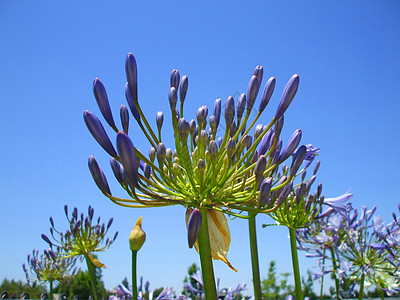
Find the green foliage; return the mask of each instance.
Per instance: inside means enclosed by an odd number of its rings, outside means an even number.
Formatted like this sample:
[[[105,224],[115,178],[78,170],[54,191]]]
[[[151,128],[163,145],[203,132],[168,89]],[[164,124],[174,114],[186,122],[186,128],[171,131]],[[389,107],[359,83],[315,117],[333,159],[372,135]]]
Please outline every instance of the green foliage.
[[[59,294],[64,294],[68,299],[72,299],[76,294],[79,299],[87,299],[92,293],[90,275],[88,271],[80,271],[73,277],[72,277],[67,281],[60,283],[54,291]],[[100,297],[106,296],[106,291],[103,283],[101,280],[101,268],[96,268],[96,281],[97,285],[96,288],[98,293]]]
[[[292,286],[287,284],[290,273],[284,273],[280,275],[276,275],[276,263],[273,259],[270,263],[267,275],[267,278],[261,281],[261,287],[262,295],[264,299],[284,299],[287,295],[293,294],[294,290]]]
[[[308,297],[312,299],[315,299],[319,297],[314,293],[312,288],[313,284],[312,275],[310,270],[308,270],[307,273],[307,279],[306,281],[303,277],[302,280],[302,288],[304,296],[304,297]]]
[[[183,283],[189,283],[193,286],[195,287],[197,282],[191,276],[196,273],[199,269],[199,268],[194,262],[193,264],[189,266],[188,271],[188,275],[185,276]],[[191,294],[185,289],[183,289],[182,294],[188,296]]]
[[[18,299],[21,297],[22,293],[27,292],[29,295],[31,299],[39,299],[41,294],[43,293],[47,293],[46,287],[42,285],[33,284],[32,286],[22,282],[20,279],[19,281],[11,280],[11,281],[6,278],[7,279],[4,279],[0,286],[0,292],[5,292],[5,290],[8,294],[9,299]]]

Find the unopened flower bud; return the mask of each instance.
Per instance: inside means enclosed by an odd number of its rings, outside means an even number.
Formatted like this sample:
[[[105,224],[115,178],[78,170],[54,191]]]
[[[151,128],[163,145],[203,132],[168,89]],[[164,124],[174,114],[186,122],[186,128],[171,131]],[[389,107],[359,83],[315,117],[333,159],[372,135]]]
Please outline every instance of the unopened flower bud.
[[[120,115],[122,127],[124,132],[128,133],[129,123],[129,113],[127,107],[125,105],[121,105],[120,110]]]
[[[156,149],[153,147],[152,146],[149,150],[149,157],[151,162],[154,162],[156,154]]]
[[[130,92],[128,83],[126,83],[125,88],[125,96],[132,114],[137,122],[139,123],[140,121],[140,115],[135,104],[133,100]]]
[[[126,133],[120,130],[117,135],[117,147],[121,162],[124,168],[125,173],[129,182],[129,184],[133,189],[137,184],[138,180],[137,169],[136,157],[134,145]]]
[[[275,115],[275,119],[279,119],[284,113],[288,107],[291,103],[293,99],[296,94],[299,84],[299,76],[298,74],[294,74],[290,79],[287,84],[285,88],[280,102],[276,112]]]
[[[235,134],[237,130],[237,128],[235,120],[233,120],[231,127],[230,134],[232,138]]]
[[[137,67],[135,58],[132,53],[128,53],[128,54],[125,61],[125,68],[127,80],[129,88],[132,98],[135,102],[138,100],[137,85]]]
[[[217,122],[217,126],[218,125],[220,121],[221,107],[221,98],[220,100],[219,98],[215,100],[213,110],[213,114],[215,117]]]
[[[255,140],[260,136],[263,131],[263,126],[262,124],[258,124],[255,129],[254,132],[254,140]]]
[[[267,82],[264,89],[259,107],[259,112],[263,112],[265,108],[268,104],[273,93],[275,86],[275,81],[276,83],[275,77],[271,77]]]
[[[211,140],[208,147],[208,151],[211,159],[213,162],[217,159],[216,158],[218,152],[218,148],[217,143],[213,140]]]
[[[162,131],[161,130],[163,124],[164,118],[163,113],[162,111],[158,111],[156,115],[156,122],[158,130],[158,131]]]
[[[259,156],[256,164],[254,170],[254,172],[256,176],[256,180],[257,184],[258,184],[262,177],[266,167],[266,158],[264,155],[260,155],[262,156]]]
[[[171,87],[169,93],[168,92],[168,97],[170,105],[171,110],[174,111],[175,111],[177,100],[177,91],[175,87]]]
[[[118,155],[117,154],[106,132],[99,119],[92,113],[86,110],[85,112],[84,110],[84,120],[87,127],[92,135],[104,150],[111,156],[115,157]]]
[[[206,130],[201,130],[200,135],[200,137],[202,145],[207,145],[208,143],[208,134]]]
[[[231,137],[228,142],[226,147],[227,151],[228,158],[232,158],[235,148],[236,144],[235,142]]]
[[[235,112],[234,101],[233,97],[231,96],[229,96],[225,104],[225,119],[226,127],[229,128],[230,128],[234,119]]]
[[[52,243],[48,237],[44,234],[41,235],[41,236],[44,241],[48,243],[50,247],[52,247]]]
[[[172,150],[169,148],[167,148],[166,151],[166,159],[170,162],[172,162]]]
[[[185,100],[188,87],[188,79],[187,75],[183,75],[185,76],[182,76],[181,81],[180,79],[179,90],[180,102],[182,102],[182,104]]]
[[[192,137],[195,132],[196,128],[196,123],[194,119],[193,119],[189,122],[190,130],[190,134]]]
[[[292,155],[300,142],[302,134],[302,131],[299,129],[297,129],[292,135],[289,140],[285,148],[282,152],[278,160],[278,163],[280,163],[284,161],[290,156]]]
[[[190,126],[188,122],[186,122],[184,118],[180,118],[178,122],[178,129],[181,136],[183,142],[186,143],[190,130]]]
[[[318,160],[315,165],[313,173],[314,176],[316,174],[320,166],[320,161]]]
[[[93,84],[93,91],[96,101],[101,112],[104,118],[109,125],[114,129],[116,129],[116,127],[113,118],[106,90],[103,84],[100,80],[99,78],[95,78]]]
[[[283,204],[287,198],[289,194],[292,190],[293,186],[293,183],[291,182],[284,187],[283,188],[281,192],[278,197],[278,199],[276,203],[277,206],[279,206]]]
[[[204,161],[203,159],[199,159],[198,163],[197,165],[198,169],[201,173],[205,171],[206,166]]]
[[[98,165],[96,160],[95,160],[93,156],[90,156],[88,161],[88,165],[92,176],[96,184],[100,190],[104,193],[110,194],[111,196],[111,192],[104,174]]]
[[[247,112],[249,113],[251,110],[253,106],[257,96],[259,89],[259,84],[257,76],[253,75],[250,80],[248,85],[247,96]]]
[[[146,237],[146,235],[144,231],[142,230],[141,223],[142,217],[139,217],[133,229],[130,233],[129,238],[129,243],[131,251],[136,251],[140,250],[145,241]]]
[[[164,144],[163,143],[159,143],[157,147],[157,158],[160,164],[162,164],[166,156],[166,148]]]
[[[260,155],[264,155],[270,147],[270,144],[271,138],[274,132],[274,129],[272,128],[271,127],[265,135],[264,135],[262,139],[259,147],[259,151]]]
[[[260,188],[259,199],[258,201],[260,206],[262,206],[266,205],[268,201],[268,197],[271,189],[273,178],[269,177],[262,181]]]
[[[242,118],[244,110],[245,110],[246,102],[246,97],[245,93],[243,93],[239,96],[237,106],[237,118],[238,122]]]
[[[151,174],[151,167],[149,165],[145,164],[144,170],[144,174],[147,179],[149,179]]]
[[[289,175],[290,176],[295,176],[297,171],[303,162],[306,154],[306,148],[303,144],[296,152],[297,153],[293,156],[293,160],[290,168]]]
[[[177,91],[180,81],[180,75],[178,70],[174,69],[171,73],[170,78],[170,86],[175,88]]]
[[[218,124],[216,117],[213,115],[211,115],[209,119],[209,122],[211,130],[212,133],[215,134],[217,130]]]
[[[263,77],[263,67],[261,66],[257,66],[254,71],[253,74],[254,75],[257,77],[259,85],[260,84],[261,84]]]
[[[192,248],[196,241],[201,227],[202,219],[202,215],[200,210],[196,208],[191,212],[188,223],[188,242],[189,248]]]
[[[198,108],[196,115],[199,126],[204,129],[206,124],[206,120],[207,114],[208,109],[204,108],[206,107],[204,106]]]

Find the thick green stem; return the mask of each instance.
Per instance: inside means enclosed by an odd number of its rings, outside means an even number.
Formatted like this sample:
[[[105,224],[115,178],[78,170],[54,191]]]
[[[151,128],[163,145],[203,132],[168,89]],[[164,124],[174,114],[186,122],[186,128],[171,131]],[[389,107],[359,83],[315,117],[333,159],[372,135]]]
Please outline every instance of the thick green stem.
[[[335,282],[336,291],[337,299],[342,299],[341,295],[340,294],[340,286],[339,281],[336,275],[337,273],[337,267],[338,269],[337,263],[334,252],[334,249],[332,248],[330,248],[331,253],[331,257],[333,268],[333,270],[332,271]]]
[[[203,279],[205,298],[207,300],[217,300],[217,293],[213,268],[211,252],[209,234],[208,230],[207,209],[205,208],[201,208],[202,218],[202,222],[200,230],[198,237],[198,243],[200,255],[201,267]]]
[[[137,299],[137,292],[138,294],[137,287],[137,251],[132,251],[132,298],[135,300]]]
[[[49,292],[50,290],[49,295],[49,299],[52,300],[53,300],[53,281],[50,281],[49,284]]]
[[[295,282],[296,299],[299,300],[303,300],[303,297],[301,287],[301,280],[299,268],[298,255],[297,251],[296,234],[296,229],[290,228],[289,227],[290,241],[292,258],[293,270]]]
[[[97,294],[97,291],[96,286],[97,286],[96,282],[96,278],[94,266],[91,261],[89,257],[90,256],[85,255],[85,259],[87,264],[88,270],[90,276],[91,282],[92,292],[95,300],[99,300],[99,298]]]
[[[320,300],[324,299],[323,298],[323,290],[324,276],[322,275],[321,279],[320,292]],[[325,251],[326,251],[324,248],[323,255],[324,255],[322,261],[322,266],[321,268],[322,274],[324,274],[325,264],[324,266],[325,262]]]
[[[364,291],[364,286],[365,276],[364,271],[361,276],[361,279],[359,293],[359,298],[360,300],[363,299]]]
[[[253,278],[254,298],[256,300],[261,300],[261,290],[260,277],[259,266],[258,251],[257,246],[256,227],[256,223],[255,218],[256,214],[252,214],[248,220],[249,220],[249,229],[250,247],[251,251],[252,271]]]

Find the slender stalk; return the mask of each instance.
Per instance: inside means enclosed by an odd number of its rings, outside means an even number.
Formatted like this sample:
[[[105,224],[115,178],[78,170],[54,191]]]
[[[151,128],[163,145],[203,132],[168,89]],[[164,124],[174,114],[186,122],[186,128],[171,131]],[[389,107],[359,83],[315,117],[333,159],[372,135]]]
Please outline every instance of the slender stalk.
[[[365,276],[364,271],[361,276],[361,279],[359,293],[359,298],[360,300],[363,299],[364,290],[364,286]]]
[[[334,252],[333,248],[330,248],[331,253],[331,257],[332,261],[333,269],[332,271],[335,282],[336,291],[337,297],[337,299],[341,299],[340,292],[340,288],[339,281],[336,275],[337,269],[337,263]]]
[[[251,252],[252,270],[253,279],[254,297],[255,300],[261,300],[261,290],[260,277],[259,266],[258,251],[257,247],[256,226],[256,222],[255,220],[256,214],[251,214],[249,219],[249,228],[250,248]]]
[[[295,282],[296,299],[299,300],[303,300],[303,297],[301,287],[301,279],[300,275],[298,257],[296,239],[296,229],[290,228],[289,227],[290,241],[292,258],[293,270]]]
[[[201,208],[202,218],[202,222],[199,233],[198,238],[198,242],[200,255],[201,267],[203,279],[205,299],[208,300],[217,300],[217,293],[213,268],[211,252],[209,234],[208,230],[207,209],[205,208]]]
[[[49,284],[49,291],[50,289],[49,295],[50,293],[49,298],[51,300],[53,300],[53,281],[50,281]]]
[[[95,300],[99,300],[99,298],[97,294],[96,285],[97,287],[96,280],[95,271],[94,266],[90,260],[90,258],[86,255],[85,254],[85,259],[87,264],[88,270],[90,276],[91,282],[92,292]]]
[[[132,251],[132,298],[135,300],[137,299],[137,251]]]
[[[324,299],[323,298],[323,288],[324,280],[324,276],[321,277],[320,294],[320,300]],[[325,262],[325,253],[326,249],[324,249],[323,254],[324,255],[322,260],[322,264],[321,271],[322,269],[322,274],[324,274],[325,264],[324,266]]]

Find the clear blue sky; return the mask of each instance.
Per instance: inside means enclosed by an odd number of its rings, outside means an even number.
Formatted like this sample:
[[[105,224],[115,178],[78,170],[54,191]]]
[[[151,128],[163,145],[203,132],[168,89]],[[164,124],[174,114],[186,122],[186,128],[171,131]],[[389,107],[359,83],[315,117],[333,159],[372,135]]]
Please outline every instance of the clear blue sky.
[[[267,122],[274,112],[287,80],[295,73],[300,74],[300,86],[294,101],[285,116],[284,141],[299,127],[303,130],[303,144],[311,143],[320,148],[321,166],[317,180],[323,183],[323,192],[329,198],[350,190],[354,193],[353,203],[355,207],[378,205],[378,214],[388,221],[400,200],[398,194],[399,183],[400,111],[399,81],[400,61],[400,2],[396,1],[286,1],[221,2],[157,1],[0,1],[0,99],[1,103],[0,134],[1,139],[0,180],[1,199],[0,214],[0,279],[25,279],[21,266],[32,249],[44,249],[46,245],[39,236],[49,232],[49,217],[53,216],[57,227],[65,229],[64,204],[84,210],[91,204],[104,220],[114,216],[112,231],[119,231],[119,238],[108,251],[98,256],[108,268],[102,272],[106,287],[111,289],[130,275],[130,254],[128,236],[137,218],[143,214],[143,226],[148,238],[139,255],[139,273],[152,282],[150,287],[171,286],[180,291],[188,265],[199,262],[197,252],[187,247],[184,207],[136,210],[116,206],[103,196],[94,184],[87,167],[87,156],[94,155],[106,173],[113,193],[123,195],[108,165],[108,157],[91,136],[84,124],[82,114],[86,108],[100,115],[92,93],[92,80],[99,76],[106,86],[114,114],[118,115],[120,105],[124,103],[124,59],[127,52],[133,52],[138,62],[139,95],[143,110],[154,125],[157,110],[170,111],[167,98],[170,71],[175,68],[190,78],[185,110],[193,117],[198,106],[212,104],[215,99],[246,91],[248,81],[256,65],[264,66],[264,77],[276,76],[277,83],[274,95],[262,121]],[[228,257],[239,272],[234,272],[221,262],[215,262],[215,271],[223,286],[232,286],[244,281],[251,287],[251,272],[246,220],[230,221],[232,240]],[[280,272],[291,271],[288,234],[284,228],[261,229],[261,224],[272,222],[265,215],[257,218],[261,273],[265,278],[269,261],[277,260]],[[132,137],[136,146],[146,152],[150,148],[132,120]],[[167,127],[164,131],[168,146],[172,146],[171,130]],[[302,269],[311,268],[313,261],[301,258]]]

